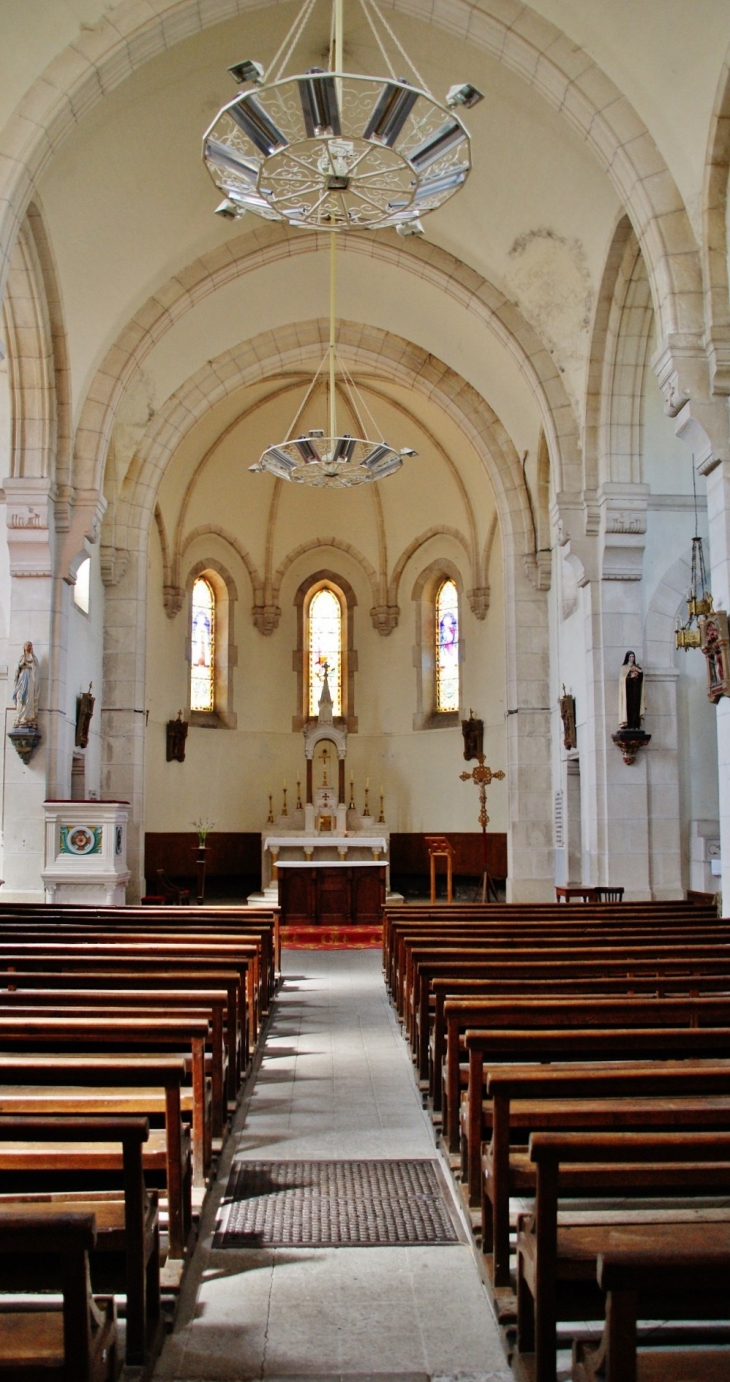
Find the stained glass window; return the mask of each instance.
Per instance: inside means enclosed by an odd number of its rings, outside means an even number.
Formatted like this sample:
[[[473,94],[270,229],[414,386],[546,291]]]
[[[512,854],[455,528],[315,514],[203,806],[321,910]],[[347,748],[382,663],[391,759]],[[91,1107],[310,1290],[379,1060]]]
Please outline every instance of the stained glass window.
[[[332,589],[324,587],[314,594],[309,605],[309,681],[308,712],[309,716],[317,716],[324,683],[324,664],[327,664],[328,682],[333,704],[333,715],[342,716],[342,611],[340,601]]]
[[[215,596],[211,584],[203,577],[199,577],[194,583],[192,601],[191,707],[192,711],[213,711],[215,707]]]
[[[441,584],[438,590],[435,603],[436,705],[437,712],[459,712],[459,625],[458,594],[454,580],[446,579]]]

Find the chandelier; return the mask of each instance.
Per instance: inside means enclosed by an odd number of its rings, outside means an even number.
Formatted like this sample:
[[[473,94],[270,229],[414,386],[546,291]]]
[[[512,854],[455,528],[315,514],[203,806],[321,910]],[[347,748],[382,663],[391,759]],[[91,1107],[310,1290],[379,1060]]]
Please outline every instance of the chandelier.
[[[382,440],[368,440],[363,414],[367,416],[373,434],[377,436],[377,425],[344,363],[337,354],[335,320],[336,278],[336,241],[333,237],[330,243],[330,298],[329,343],[284,441],[268,446],[250,470],[257,473],[266,472],[280,479],[316,487],[347,488],[385,478],[400,468],[404,458],[418,454],[410,446],[399,449]],[[326,378],[328,394],[328,430],[312,429],[301,435],[295,435],[302,414],[318,383],[324,383]],[[337,374],[338,366],[341,385],[361,434],[340,433],[337,422]]]
[[[246,59],[229,69],[238,84],[249,88],[222,107],[203,138],[203,159],[224,199],[215,210],[233,220],[248,212],[297,227],[339,231],[393,227],[403,235],[423,233],[419,217],[439,207],[464,185],[471,168],[470,137],[456,109],[475,105],[483,95],[470,83],[452,86],[442,104],[433,97],[374,0],[359,0],[389,74],[386,78],[341,71],[343,47],[343,0],[334,0],[328,66],[285,77],[284,72],[317,1],[306,0],[266,73],[260,63]],[[410,72],[412,77],[397,76],[383,36]]]
[[[698,534],[696,482],[693,456],[692,466],[695,519],[695,534],[692,540],[691,569],[691,577],[687,600],[688,618],[683,624],[678,615],[675,633],[675,644],[677,649],[701,648],[702,634],[697,622],[713,613],[713,598],[708,586],[705,564],[702,538]]]

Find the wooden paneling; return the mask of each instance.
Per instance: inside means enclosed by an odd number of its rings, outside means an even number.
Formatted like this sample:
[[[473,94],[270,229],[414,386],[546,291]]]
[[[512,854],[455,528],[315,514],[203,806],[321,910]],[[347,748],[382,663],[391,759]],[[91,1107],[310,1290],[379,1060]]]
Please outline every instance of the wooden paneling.
[[[213,831],[208,836],[206,844],[206,877],[210,880],[232,880],[238,878],[246,879],[249,892],[261,886],[261,834],[256,832],[235,832]],[[147,832],[145,836],[145,875],[148,887],[153,892],[158,869],[162,868],[168,877],[178,880],[192,880],[195,875],[195,859],[197,848],[197,833],[191,832]]]
[[[429,863],[425,833],[392,833],[390,839],[391,877],[429,877]],[[448,831],[443,832],[455,849],[453,871],[455,876],[480,877],[482,870],[482,832],[465,832]],[[505,833],[487,832],[487,856],[490,875],[498,880],[507,877],[507,837]]]

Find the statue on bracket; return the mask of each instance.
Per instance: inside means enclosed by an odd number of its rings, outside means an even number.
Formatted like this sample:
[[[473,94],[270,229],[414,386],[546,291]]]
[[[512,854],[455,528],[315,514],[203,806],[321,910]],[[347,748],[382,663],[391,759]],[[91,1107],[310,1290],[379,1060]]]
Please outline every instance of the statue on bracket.
[[[40,689],[40,673],[39,662],[33,651],[32,642],[27,641],[17,665],[14,684],[13,703],[16,709],[16,715],[13,727],[7,734],[22,761],[27,765],[41,740],[37,723]]]
[[[174,761],[185,762],[185,755],[186,741],[188,730],[188,723],[183,720],[182,710],[179,709],[177,719],[168,721],[166,729],[166,762]]]
[[[575,698],[567,692],[563,683],[562,691],[563,693],[558,702],[563,728],[563,741],[565,749],[570,751],[576,749],[577,745],[576,716],[576,707]]]
[[[13,698],[13,702],[17,712],[13,728],[23,728],[36,727],[39,700],[40,678],[39,662],[33,651],[33,643],[29,641],[24,644],[23,651],[16,668]]]
[[[75,737],[75,747],[86,748],[88,744],[90,725],[96,700],[92,693],[93,683],[90,682],[88,692],[81,693],[77,699],[77,715]]]
[[[611,738],[622,754],[624,763],[629,765],[634,763],[638,751],[650,742],[652,736],[645,733],[643,726],[645,711],[644,682],[643,670],[637,662],[635,653],[631,650],[626,652],[619,676],[618,699],[618,731]]]
[[[715,704],[724,696],[730,696],[730,635],[727,612],[721,610],[715,611],[699,621],[701,642],[700,646],[706,660],[707,674],[707,696]]]

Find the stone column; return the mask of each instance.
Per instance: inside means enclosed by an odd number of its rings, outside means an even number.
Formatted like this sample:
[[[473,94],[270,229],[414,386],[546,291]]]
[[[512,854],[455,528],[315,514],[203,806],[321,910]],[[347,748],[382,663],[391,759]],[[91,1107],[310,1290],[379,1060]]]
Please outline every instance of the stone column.
[[[707,474],[707,490],[708,520],[711,562],[711,585],[715,608],[730,609],[730,462],[723,460]],[[730,901],[730,699],[722,697],[717,706],[719,805],[723,898]]]
[[[123,555],[118,552],[114,563],[104,562],[102,567],[106,590],[103,665],[103,704],[101,714],[101,773],[102,795],[106,800],[122,800],[130,803],[127,860],[131,875],[128,890],[128,902],[137,902],[142,894],[144,874],[144,810],[146,711],[145,705],[147,561],[145,551],[138,549]]]

